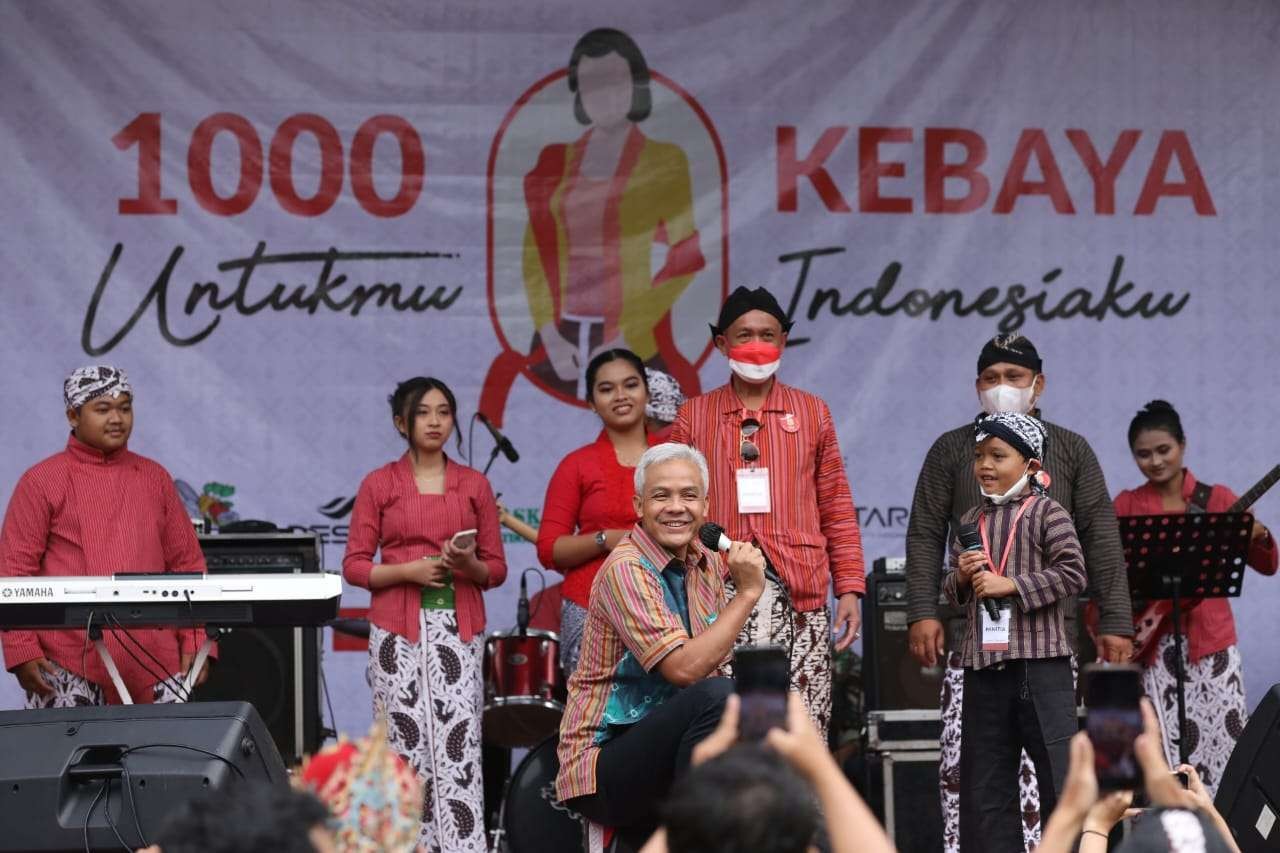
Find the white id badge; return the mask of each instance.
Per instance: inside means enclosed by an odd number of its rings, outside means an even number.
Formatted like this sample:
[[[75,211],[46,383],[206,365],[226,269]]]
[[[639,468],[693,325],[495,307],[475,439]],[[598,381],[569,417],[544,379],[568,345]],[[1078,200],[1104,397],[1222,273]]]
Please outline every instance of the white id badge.
[[[771,507],[768,468],[758,468],[756,469],[740,469],[736,470],[737,484],[737,500],[739,513],[771,513]]]
[[[1007,651],[1009,647],[1009,635],[1012,609],[1007,605],[997,605],[998,620],[992,620],[987,612],[985,605],[979,602],[977,609],[980,622],[981,638],[981,651]]]

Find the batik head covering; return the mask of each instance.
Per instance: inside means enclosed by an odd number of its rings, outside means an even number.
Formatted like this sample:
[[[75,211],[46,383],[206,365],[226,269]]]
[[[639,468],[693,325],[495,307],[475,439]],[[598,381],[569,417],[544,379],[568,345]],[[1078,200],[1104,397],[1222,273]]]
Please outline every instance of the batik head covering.
[[[1211,822],[1198,812],[1182,809],[1163,809],[1149,812],[1136,819],[1131,832],[1126,832],[1125,842],[1118,848],[1121,853],[1226,853],[1231,849]]]
[[[329,808],[333,815],[336,845],[340,853],[379,853],[383,851],[413,851],[417,849],[423,810],[422,788],[411,767],[388,746],[385,720],[376,721],[368,736],[354,741],[345,738],[307,759],[299,775],[300,785],[313,791]]]
[[[713,337],[722,334],[737,319],[749,311],[760,310],[773,316],[780,322],[783,333],[788,333],[793,325],[772,293],[763,287],[752,289],[740,286],[733,291],[722,305],[717,323],[710,326]]]
[[[653,418],[664,423],[674,423],[679,408],[683,403],[685,398],[677,381],[667,373],[647,367],[645,371],[649,390],[649,400],[645,411],[646,417]]]
[[[1042,361],[1035,347],[1024,335],[1017,333],[996,335],[986,343],[980,353],[977,364],[977,373],[981,374],[990,365],[998,363],[1011,363],[1025,367],[1038,374],[1042,372]]]
[[[64,402],[67,409],[78,409],[86,403],[103,396],[116,397],[122,394],[132,394],[133,392],[126,373],[122,369],[107,365],[94,365],[79,368],[72,372],[64,382]]]
[[[979,444],[990,437],[996,437],[1005,441],[1029,460],[1043,461],[1043,455],[1046,432],[1044,425],[1037,419],[1029,415],[1010,412],[979,416],[975,424],[975,444]]]

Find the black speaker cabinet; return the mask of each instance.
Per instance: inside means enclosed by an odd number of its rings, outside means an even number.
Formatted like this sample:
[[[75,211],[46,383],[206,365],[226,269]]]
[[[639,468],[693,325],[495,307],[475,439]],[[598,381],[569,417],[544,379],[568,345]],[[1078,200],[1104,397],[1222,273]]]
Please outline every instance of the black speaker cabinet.
[[[260,717],[247,702],[84,707],[72,709],[0,712],[0,851],[41,851],[120,850],[117,831],[133,850],[144,845],[139,832],[151,839],[175,807],[185,800],[247,782],[288,785],[286,769]]]
[[[324,738],[320,707],[322,632],[320,628],[238,627],[220,639],[218,659],[207,682],[193,690],[193,701],[247,701],[255,706],[285,761],[292,765],[319,748]],[[215,534],[198,536],[210,574],[319,572],[319,540],[316,534],[264,533],[260,534]]]
[[[1272,687],[1251,715],[1229,759],[1218,788],[1214,804],[1228,824],[1242,853],[1260,853],[1264,851],[1280,851],[1280,785],[1280,683]]]
[[[942,666],[930,669],[922,667],[910,654],[907,643],[908,626],[905,576],[876,572],[867,577],[867,589],[862,601],[863,647],[863,680],[867,710],[907,709],[937,709],[940,704]]]
[[[902,853],[936,853],[943,848],[943,829],[939,784],[939,751],[935,750],[869,750],[866,754],[865,784],[859,786],[864,792],[869,806],[880,819],[898,851]]]

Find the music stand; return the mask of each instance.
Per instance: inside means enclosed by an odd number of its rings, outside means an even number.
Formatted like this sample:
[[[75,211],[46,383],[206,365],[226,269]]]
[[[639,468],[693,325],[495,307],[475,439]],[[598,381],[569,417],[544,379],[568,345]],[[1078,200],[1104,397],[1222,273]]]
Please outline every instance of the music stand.
[[[1183,600],[1240,596],[1251,537],[1253,517],[1250,513],[1182,513],[1123,517],[1118,519],[1135,613],[1145,609],[1146,601],[1171,600],[1179,726],[1178,750],[1181,763],[1188,763],[1186,709],[1181,620]]]

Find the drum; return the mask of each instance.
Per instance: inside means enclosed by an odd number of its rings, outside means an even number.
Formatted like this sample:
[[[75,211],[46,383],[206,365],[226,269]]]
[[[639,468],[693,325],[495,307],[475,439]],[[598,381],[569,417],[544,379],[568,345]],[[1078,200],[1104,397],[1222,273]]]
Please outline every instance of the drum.
[[[557,752],[558,737],[552,736],[544,740],[525,756],[510,779],[502,809],[501,825],[505,835],[505,849],[511,853],[571,853],[584,849],[584,836],[580,818],[556,801],[554,782],[559,768]]]
[[[566,696],[564,681],[559,662],[559,639],[553,632],[530,629],[521,634],[517,631],[495,632],[487,638],[485,650],[485,701],[482,732],[489,743],[508,748],[532,747],[558,731]]]

